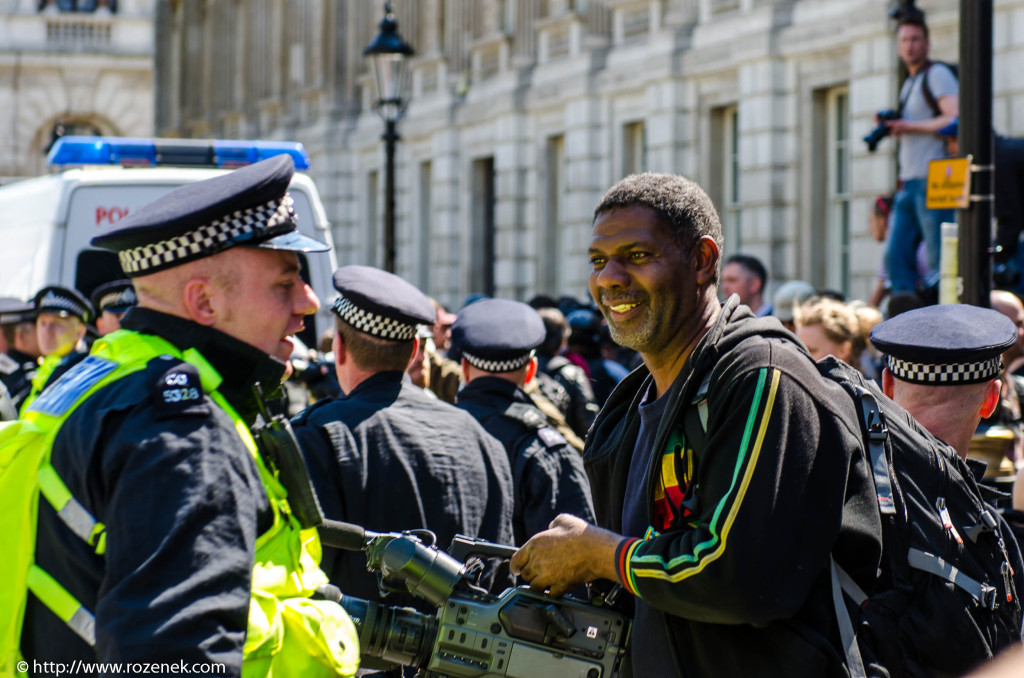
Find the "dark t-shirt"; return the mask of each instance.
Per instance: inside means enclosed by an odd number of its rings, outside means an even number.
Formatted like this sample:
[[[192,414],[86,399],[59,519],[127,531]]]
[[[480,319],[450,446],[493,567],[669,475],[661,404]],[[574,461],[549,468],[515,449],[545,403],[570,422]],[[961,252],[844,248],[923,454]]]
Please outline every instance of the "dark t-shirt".
[[[646,494],[646,480],[654,455],[661,456],[661,452],[654,449],[659,422],[665,411],[668,399],[660,398],[650,401],[652,393],[650,387],[638,407],[641,421],[628,477],[622,515],[623,532],[627,536],[643,538],[648,528],[649,499]],[[663,614],[637,598],[631,640],[632,667],[634,676],[676,676],[675,663],[669,646],[670,642]]]

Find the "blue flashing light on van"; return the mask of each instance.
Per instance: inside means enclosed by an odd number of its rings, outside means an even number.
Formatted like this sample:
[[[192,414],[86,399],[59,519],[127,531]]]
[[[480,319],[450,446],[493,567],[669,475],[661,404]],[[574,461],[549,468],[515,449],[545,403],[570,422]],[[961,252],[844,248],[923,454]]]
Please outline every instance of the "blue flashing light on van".
[[[290,154],[297,170],[308,170],[310,165],[309,157],[301,143],[293,142],[250,140],[208,140],[108,137],[67,136],[56,140],[47,157],[47,164],[51,166],[92,165],[157,166],[235,168],[281,154]]]

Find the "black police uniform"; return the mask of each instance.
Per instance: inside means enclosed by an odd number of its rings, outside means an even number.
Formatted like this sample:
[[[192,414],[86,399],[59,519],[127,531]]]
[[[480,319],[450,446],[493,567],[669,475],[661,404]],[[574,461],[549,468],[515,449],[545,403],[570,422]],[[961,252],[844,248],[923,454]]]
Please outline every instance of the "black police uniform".
[[[497,377],[479,377],[461,389],[458,395],[457,406],[471,414],[487,432],[502,442],[510,461],[516,495],[513,524],[516,544],[523,544],[531,536],[545,529],[558,513],[571,513],[591,523],[595,522],[590,488],[580,455],[558,431],[548,425],[545,417],[532,403],[529,397],[515,384]]]
[[[466,413],[423,392],[401,371],[378,371],[338,399],[318,402],[292,421],[326,517],[358,524],[374,531],[396,531],[423,527],[436,533],[439,548],[446,549],[456,533],[506,544],[512,543],[513,489],[508,459],[500,444]],[[417,325],[435,321],[434,307],[419,290],[395,275],[370,267],[348,266],[335,271],[334,284],[340,295],[333,305],[334,312],[351,327],[380,341],[413,342]],[[323,571],[348,595],[373,600],[381,600],[375,575],[366,572],[365,555],[324,548]],[[508,582],[491,566],[484,582],[501,591]],[[422,601],[407,597],[396,601],[430,611]]]
[[[37,410],[65,417],[54,438],[50,463],[83,509],[105,525],[105,551],[99,556],[44,499],[39,502],[35,562],[93,614],[95,645],[87,643],[30,592],[21,644],[26,661],[133,662],[183,664],[194,675],[240,676],[247,634],[257,537],[274,525],[298,542],[298,529],[275,512],[260,478],[258,464],[230,414],[205,393],[196,366],[162,354],[148,360],[144,368],[103,386],[67,414],[69,405],[89,389],[89,365],[120,360],[113,353],[110,360],[92,355],[42,392],[23,414],[32,418]],[[289,157],[279,156],[231,173],[178,189],[140,209],[92,241],[93,245],[118,252],[123,271],[131,277],[144,276],[239,246],[311,252],[328,248],[299,234],[287,189],[294,171]],[[146,308],[134,308],[123,318],[123,327],[137,334],[122,336],[125,348],[145,354],[158,350],[145,335],[160,337],[181,350],[195,349],[224,380],[215,388],[247,425],[256,419],[253,384],[278,385],[285,365],[252,346],[212,328]],[[193,663],[216,663],[203,675]]]
[[[31,391],[32,383],[38,364],[36,360],[29,355],[15,349],[9,349],[6,354],[0,354],[0,380],[6,388],[16,408],[20,408],[21,404]]]
[[[548,426],[545,415],[538,409],[517,382],[497,375],[520,372],[531,362],[534,349],[544,341],[546,333],[543,322],[535,310],[525,303],[500,299],[486,299],[461,309],[452,327],[452,343],[459,348],[463,359],[483,374],[472,379],[458,394],[457,405],[471,414],[492,435],[501,441],[509,457],[516,495],[514,527],[517,544],[523,544],[532,535],[544,530],[558,513],[572,513],[592,523],[594,516],[589,484],[580,455],[557,430]]]
[[[594,391],[589,379],[583,369],[572,363],[563,356],[546,357],[538,355],[538,377],[542,374],[552,379],[564,388],[568,398],[568,404],[565,413],[567,423],[580,438],[585,438],[599,409],[595,398]]]
[[[102,657],[104,661],[220,662],[227,665],[227,675],[238,675],[247,622],[255,540],[272,518],[253,458],[242,444],[230,418],[206,397],[169,404],[162,397],[168,379],[198,387],[196,369],[175,359],[156,359],[145,369],[112,383],[86,400],[64,423],[53,445],[52,464],[69,489],[107,526],[107,551],[102,558],[65,526],[48,502],[41,500],[37,533],[36,562],[97,616],[97,648],[91,648],[30,594],[21,647],[26,658],[68,662],[85,657]],[[218,390],[247,422],[253,422],[256,412],[251,393],[252,382],[279,383],[284,365],[249,345],[212,329],[146,309],[133,309],[124,319],[124,328],[163,337],[183,350],[194,346],[226,380]]]
[[[20,408],[22,402],[30,393],[38,362],[35,358],[12,347],[8,347],[8,351],[0,354],[0,381],[4,386],[16,410]],[[35,314],[34,301],[23,302],[16,299],[0,299],[0,325],[13,325],[25,322],[34,322]]]

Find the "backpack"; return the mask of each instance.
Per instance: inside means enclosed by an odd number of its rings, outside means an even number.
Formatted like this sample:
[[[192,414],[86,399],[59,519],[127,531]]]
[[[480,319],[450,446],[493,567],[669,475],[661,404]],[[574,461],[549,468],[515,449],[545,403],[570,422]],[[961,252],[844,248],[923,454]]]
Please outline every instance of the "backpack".
[[[1022,638],[1022,610],[1018,592],[1024,591],[1024,564],[1017,542],[999,513],[987,503],[977,479],[984,470],[962,460],[952,448],[939,441],[851,366],[830,357],[817,363],[822,375],[840,385],[858,405],[866,457],[871,465],[882,524],[883,549],[880,574],[868,596],[832,561],[833,596],[850,674],[855,678],[871,675],[910,676],[961,675]],[[856,605],[851,609],[843,596]]]

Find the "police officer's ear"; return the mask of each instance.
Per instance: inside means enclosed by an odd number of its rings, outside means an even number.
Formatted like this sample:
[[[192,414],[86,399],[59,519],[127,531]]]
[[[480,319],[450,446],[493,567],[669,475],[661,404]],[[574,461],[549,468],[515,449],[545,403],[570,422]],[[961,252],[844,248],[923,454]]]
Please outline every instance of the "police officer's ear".
[[[418,336],[413,338],[413,349],[408,362],[405,369],[407,371],[412,364],[416,357],[421,345],[422,341]]]
[[[882,373],[882,390],[886,397],[892,399],[894,392],[894,378],[888,367],[884,367]]]
[[[986,419],[994,413],[999,403],[1001,384],[1000,380],[991,380],[987,385],[983,402],[980,411],[981,418]]]
[[[220,316],[221,301],[218,292],[209,279],[202,277],[193,277],[185,282],[182,291],[182,302],[190,320],[205,326],[213,326]]]
[[[720,252],[717,243],[709,236],[702,236],[695,244],[692,249],[692,258],[696,273],[698,285],[705,286],[711,284],[715,279],[720,256]]]
[[[524,385],[530,383],[536,375],[538,367],[538,360],[534,355],[526,367],[526,373],[525,378]]]
[[[332,351],[334,355],[334,361],[337,368],[344,365],[347,360],[347,350],[340,332],[335,331],[332,341]]]
[[[471,366],[463,356],[460,366],[461,366],[462,381],[467,384],[470,382],[470,378]]]

